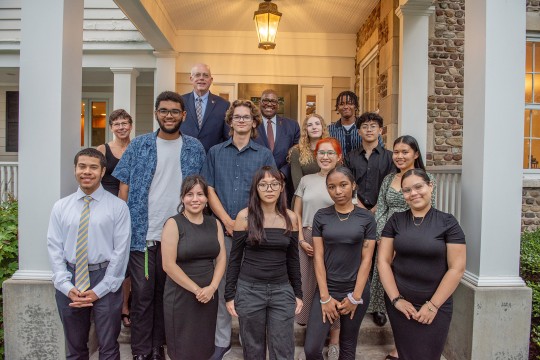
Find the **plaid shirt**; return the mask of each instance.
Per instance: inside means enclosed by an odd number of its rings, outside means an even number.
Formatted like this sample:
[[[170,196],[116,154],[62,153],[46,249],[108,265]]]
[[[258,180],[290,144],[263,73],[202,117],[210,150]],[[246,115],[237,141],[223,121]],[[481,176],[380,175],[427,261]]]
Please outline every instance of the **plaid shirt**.
[[[214,146],[208,151],[206,162],[201,173],[207,181],[209,186],[213,187],[224,208],[231,219],[235,219],[239,211],[248,206],[249,193],[253,176],[258,169],[266,165],[276,167],[275,161],[271,152],[265,147],[250,140],[247,146],[240,150],[232,143],[232,138],[220,144]]]

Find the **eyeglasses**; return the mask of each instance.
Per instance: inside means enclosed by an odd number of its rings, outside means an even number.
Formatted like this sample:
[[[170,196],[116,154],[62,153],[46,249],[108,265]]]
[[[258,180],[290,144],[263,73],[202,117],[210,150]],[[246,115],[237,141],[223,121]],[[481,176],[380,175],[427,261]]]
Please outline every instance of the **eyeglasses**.
[[[378,127],[380,127],[376,124],[362,124],[360,128],[365,131],[368,130],[377,130]]]
[[[263,98],[262,100],[261,98],[261,103],[266,105],[270,104],[274,105],[278,104],[278,100],[277,99],[273,99]]]
[[[328,151],[322,150],[318,150],[317,153],[319,156],[324,157],[326,155],[330,157],[333,156],[337,155],[337,152],[332,150],[326,150]]]
[[[277,191],[281,189],[281,183],[277,182],[267,183],[262,182],[257,185],[257,186],[260,191],[268,191],[269,187],[272,191]]]
[[[242,116],[238,115],[234,115],[232,118],[232,119],[234,122],[238,122],[242,121],[247,122],[251,120],[253,120],[252,119],[251,115],[246,115]]]
[[[192,75],[192,77],[197,79],[201,78],[208,79],[212,76],[208,73],[196,73]]]
[[[412,192],[413,190],[417,192],[421,191],[427,183],[426,182],[423,182],[415,184],[411,187],[406,187],[401,189],[402,194],[405,196],[409,196]]]
[[[129,127],[131,124],[128,122],[123,122],[119,123],[113,123],[111,126],[114,128],[123,128],[121,127],[125,128]]]
[[[164,117],[168,115],[169,114],[174,117],[177,117],[181,115],[182,111],[178,109],[171,109],[171,110],[163,108],[161,108],[157,110],[158,114]]]

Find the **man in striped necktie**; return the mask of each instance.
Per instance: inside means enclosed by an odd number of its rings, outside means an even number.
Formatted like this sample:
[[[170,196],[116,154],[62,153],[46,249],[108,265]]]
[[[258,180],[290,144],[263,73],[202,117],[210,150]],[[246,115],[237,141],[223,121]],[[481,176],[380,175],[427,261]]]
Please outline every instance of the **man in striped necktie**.
[[[88,343],[90,324],[90,313],[94,312],[94,319],[99,346],[100,359],[120,359],[119,346],[117,340],[121,326],[122,291],[121,286],[125,273],[129,256],[130,233],[131,225],[129,210],[125,202],[103,189],[101,179],[105,172],[105,156],[96,149],[89,148],[80,151],[75,157],[75,176],[79,186],[76,192],[56,202],[52,210],[48,232],[48,249],[53,275],[58,310],[64,329],[67,348],[66,359],[89,359]]]

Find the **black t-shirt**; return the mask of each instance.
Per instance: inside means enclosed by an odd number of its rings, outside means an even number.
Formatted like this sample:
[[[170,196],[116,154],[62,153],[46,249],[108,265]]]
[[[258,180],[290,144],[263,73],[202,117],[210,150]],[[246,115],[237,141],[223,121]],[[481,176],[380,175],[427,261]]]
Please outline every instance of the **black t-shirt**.
[[[413,216],[410,210],[395,213],[391,216],[382,232],[382,237],[394,238],[393,245],[395,253],[392,266],[395,279],[398,284],[412,290],[430,292],[435,292],[448,269],[446,244],[465,244],[465,236],[459,224],[453,215],[431,208],[425,216],[420,225],[416,226],[413,222]],[[420,221],[418,218],[414,221],[419,225]]]
[[[318,210],[314,217],[312,233],[313,237],[322,237],[324,246],[324,259],[326,272],[328,291],[340,293],[353,291],[356,281],[357,275],[361,261],[362,249],[364,240],[376,240],[376,223],[373,215],[370,211],[355,206],[354,210],[350,214],[348,219],[341,221],[347,217],[346,214],[338,214],[333,206]]]
[[[265,228],[265,239],[258,245],[253,245],[247,239],[247,231],[234,231],[232,248],[230,253],[228,269],[226,276],[225,297],[226,301],[233,300],[236,292],[236,286],[238,278],[250,282],[257,282],[277,284],[290,282],[293,288],[296,297],[302,299],[302,294],[298,242],[298,230],[286,233],[284,228]]]

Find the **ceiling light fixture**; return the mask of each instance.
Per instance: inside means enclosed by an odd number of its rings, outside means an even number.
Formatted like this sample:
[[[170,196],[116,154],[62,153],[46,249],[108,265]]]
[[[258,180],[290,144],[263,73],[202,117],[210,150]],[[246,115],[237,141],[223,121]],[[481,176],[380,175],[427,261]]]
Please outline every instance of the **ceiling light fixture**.
[[[253,13],[259,42],[258,47],[265,50],[274,49],[276,45],[275,40],[280,19],[282,15],[278,10],[278,6],[270,1],[272,0],[264,0],[264,2],[259,4],[259,9]]]

